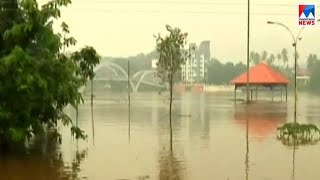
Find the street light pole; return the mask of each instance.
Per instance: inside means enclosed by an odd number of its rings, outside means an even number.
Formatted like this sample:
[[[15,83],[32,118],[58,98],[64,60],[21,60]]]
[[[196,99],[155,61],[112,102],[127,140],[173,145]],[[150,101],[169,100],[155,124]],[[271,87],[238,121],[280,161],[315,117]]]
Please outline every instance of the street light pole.
[[[294,48],[294,69],[295,87],[295,96],[294,113],[294,122],[296,122],[297,112],[297,46],[298,40],[301,40],[300,34],[304,28],[303,26],[295,37],[292,32],[287,26],[282,23],[269,21],[266,23],[271,24],[278,25],[284,27],[290,34],[293,40],[293,44],[292,44]],[[319,22],[320,22],[320,19],[316,20]]]
[[[273,22],[269,21],[266,23],[271,24],[273,24],[281,26],[285,28],[290,34],[293,40],[293,44],[292,44],[294,48],[294,73],[295,85],[294,83],[295,90],[295,94],[294,111],[294,122],[296,122],[297,112],[297,43],[299,39],[300,41],[300,35],[304,27],[298,32],[297,36],[294,36],[292,32],[287,26],[283,24],[278,22]]]

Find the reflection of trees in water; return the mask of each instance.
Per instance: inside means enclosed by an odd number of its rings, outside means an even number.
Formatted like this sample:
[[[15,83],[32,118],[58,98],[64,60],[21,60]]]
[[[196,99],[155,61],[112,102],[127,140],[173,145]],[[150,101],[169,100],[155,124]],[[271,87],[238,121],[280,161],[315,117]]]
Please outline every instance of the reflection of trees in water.
[[[178,146],[177,141],[170,141],[169,137],[168,136],[168,128],[169,130],[167,119],[165,116],[164,118],[162,113],[158,113],[158,122],[157,124],[158,128],[159,146],[163,148],[159,150],[159,180],[183,180],[182,163],[177,156],[175,152]],[[182,118],[177,117],[173,115],[173,127],[175,138],[176,136],[177,140],[180,134],[182,124],[181,123]]]
[[[180,180],[184,179],[183,174],[182,163],[181,163],[173,152],[169,150],[162,150],[164,151],[160,152],[160,156],[159,163],[160,165],[159,180]]]
[[[35,138],[31,145],[27,149],[26,153],[11,153],[4,156],[0,158],[0,169],[1,179],[29,180],[49,180],[70,180],[85,179],[79,177],[80,165],[86,156],[86,150],[82,151],[76,151],[76,154],[70,165],[71,166],[67,166],[63,159],[62,154],[59,149],[59,142],[50,135]]]

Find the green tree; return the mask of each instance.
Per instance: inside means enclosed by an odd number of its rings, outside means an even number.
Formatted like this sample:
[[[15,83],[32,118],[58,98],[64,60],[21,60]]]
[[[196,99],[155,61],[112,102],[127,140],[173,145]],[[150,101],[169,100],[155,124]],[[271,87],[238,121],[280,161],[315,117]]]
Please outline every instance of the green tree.
[[[158,71],[159,76],[163,81],[168,83],[170,92],[169,118],[170,128],[170,141],[172,146],[172,110],[173,88],[173,81],[175,74],[179,72],[181,65],[185,63],[188,53],[184,48],[186,44],[187,33],[182,33],[179,28],[173,28],[166,24],[166,29],[170,34],[162,38],[160,34],[156,38],[156,48],[159,54],[159,60],[157,65]]]
[[[87,80],[90,80],[91,92],[91,96],[90,100],[91,104],[91,111],[92,125],[93,139],[94,137],[94,128],[93,109],[93,79],[95,75],[94,71],[94,67],[100,63],[100,57],[97,53],[95,49],[92,47],[86,46],[88,47],[83,48],[78,52],[73,53],[72,55],[72,59],[77,63],[80,68],[79,74],[80,72],[80,77],[82,77],[84,82],[87,82]],[[78,107],[76,107],[77,111],[78,113]]]
[[[268,52],[264,50],[262,53],[261,59],[263,60],[267,60],[268,54]]]
[[[278,65],[281,66],[281,61],[282,57],[280,53],[278,54],[277,55]]]
[[[316,63],[317,59],[317,55],[313,54],[310,54],[307,59],[307,68],[310,73],[312,70],[312,66],[313,68]]]
[[[255,53],[256,52],[252,51],[250,53],[250,62],[252,63],[256,62],[254,61],[255,59]]]
[[[317,56],[315,54],[311,54],[308,56],[307,63],[307,68],[310,74],[310,88],[313,90],[319,90],[320,88],[320,78],[319,80],[320,74],[320,70],[319,72],[320,66],[320,59],[317,59]]]
[[[256,65],[261,61],[261,57],[259,53],[252,51],[250,54],[250,61],[255,65]]]
[[[246,65],[244,63],[240,62],[236,64],[235,67],[235,75],[234,73],[235,76],[233,78],[240,75],[245,72],[246,72]]]
[[[38,135],[44,133],[47,128],[51,129],[56,132],[58,138],[61,138],[57,131],[58,122],[60,121],[65,125],[71,124],[71,132],[77,138],[85,138],[84,132],[74,125],[71,119],[64,113],[63,109],[69,104],[75,106],[82,101],[81,93],[77,90],[87,82],[81,74],[81,68],[77,62],[72,59],[70,55],[64,53],[63,49],[67,46],[75,45],[75,38],[65,36],[69,30],[65,23],[62,24],[62,29],[65,34],[63,38],[61,34],[53,32],[53,20],[60,18],[60,8],[71,3],[71,0],[51,0],[39,8],[36,1],[28,0],[22,0],[16,3],[18,1],[12,1],[12,7],[4,7],[2,4],[0,21],[9,18],[13,23],[8,22],[1,29],[0,80],[0,143],[4,148],[13,143],[23,143],[25,139],[29,139],[34,135]],[[14,11],[8,14],[7,11]]]
[[[289,62],[288,56],[288,52],[286,48],[283,48],[281,52],[281,54],[283,62],[285,68],[288,68],[288,60]]]
[[[267,61],[269,63],[267,64],[271,64],[270,65],[274,63],[275,58],[274,54],[271,53]]]
[[[213,59],[209,62],[208,67],[208,81],[210,84],[214,84],[218,85],[227,84],[235,77],[245,72],[246,70],[246,65],[241,62],[236,64],[234,64],[230,62],[228,62],[224,64],[220,62],[220,61],[216,59]]]
[[[224,78],[223,74],[224,74],[223,64],[216,59],[212,59],[208,64],[208,82],[211,84],[223,84],[224,82],[223,78]]]

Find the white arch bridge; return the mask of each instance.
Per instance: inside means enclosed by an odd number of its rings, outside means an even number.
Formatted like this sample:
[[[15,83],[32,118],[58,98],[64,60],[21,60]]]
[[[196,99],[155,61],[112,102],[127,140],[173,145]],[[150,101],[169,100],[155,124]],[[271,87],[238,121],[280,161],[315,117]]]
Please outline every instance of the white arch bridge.
[[[94,68],[94,73],[95,71],[96,75],[93,81],[105,81],[107,85],[108,80],[109,81],[128,81],[128,75],[127,71],[117,64],[110,62],[106,63],[103,63]],[[130,77],[129,78],[129,82],[130,86],[134,93],[138,91],[141,84],[146,84],[152,86],[162,88],[166,86],[162,84],[160,79],[158,78],[156,74],[156,70],[143,70],[137,72]],[[84,91],[85,87],[83,87],[79,90],[82,92]]]

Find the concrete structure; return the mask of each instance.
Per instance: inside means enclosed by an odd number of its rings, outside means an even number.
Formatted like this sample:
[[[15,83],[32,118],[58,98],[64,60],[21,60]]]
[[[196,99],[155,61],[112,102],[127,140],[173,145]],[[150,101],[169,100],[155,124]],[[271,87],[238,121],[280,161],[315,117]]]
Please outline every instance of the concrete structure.
[[[310,83],[310,78],[309,73],[307,69],[301,69],[303,68],[299,69],[298,70],[297,75],[297,79],[298,83],[303,83],[301,84],[308,85],[306,84]]]
[[[210,41],[202,41],[198,49],[196,43],[190,43],[189,46],[190,57],[186,62],[181,68],[181,73],[182,81],[186,83],[196,83],[194,82],[200,83],[205,81],[206,79],[206,65],[207,63],[210,59]]]
[[[156,69],[138,71],[130,77],[128,78],[128,76],[127,71],[117,64],[110,62],[106,62],[108,63],[102,63],[98,65],[98,66],[94,68],[94,73],[95,71],[96,75],[93,81],[99,81],[106,82],[106,86],[108,86],[108,82],[111,81],[117,81],[121,82],[122,81],[126,82],[129,80],[130,87],[134,93],[138,91],[141,84],[144,84],[152,86],[161,88],[165,87],[161,82],[161,81],[156,75],[157,72]],[[79,89],[79,92],[83,93],[86,87],[84,86]],[[105,72],[110,72],[110,74],[105,74]]]

